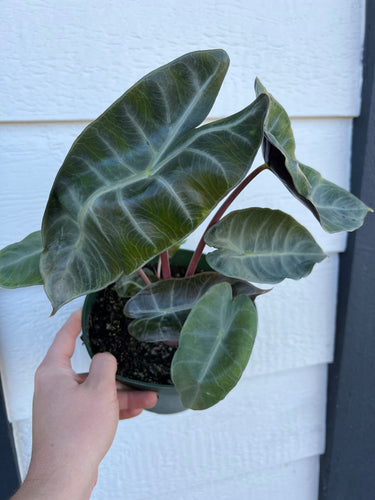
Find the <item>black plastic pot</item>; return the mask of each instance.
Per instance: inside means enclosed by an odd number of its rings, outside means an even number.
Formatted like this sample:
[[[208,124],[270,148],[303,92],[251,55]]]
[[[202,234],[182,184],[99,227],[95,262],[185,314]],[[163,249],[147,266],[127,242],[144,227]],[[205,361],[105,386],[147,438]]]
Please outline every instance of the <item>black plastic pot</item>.
[[[181,401],[180,396],[174,385],[167,385],[142,382],[121,376],[117,376],[117,380],[133,388],[140,390],[150,390],[158,393],[158,403],[152,408],[149,411],[161,414],[170,414],[180,412],[186,410]],[[90,342],[88,324],[89,326],[89,316],[95,301],[100,291],[87,296],[84,303],[82,315],[82,338],[90,356],[93,356]],[[193,252],[186,250],[179,250],[171,260],[171,265],[175,265],[187,267]],[[211,270],[203,256],[199,263],[199,268],[203,270]]]

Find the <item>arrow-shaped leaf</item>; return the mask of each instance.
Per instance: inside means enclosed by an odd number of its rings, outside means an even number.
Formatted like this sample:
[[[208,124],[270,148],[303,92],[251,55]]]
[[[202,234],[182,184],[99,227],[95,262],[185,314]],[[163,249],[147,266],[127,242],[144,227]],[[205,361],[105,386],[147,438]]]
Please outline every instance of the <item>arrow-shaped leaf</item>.
[[[42,232],[45,249],[41,259],[41,268],[46,290],[55,310],[73,298],[104,287],[118,278],[122,272],[130,274],[142,266],[154,256],[180,242],[200,224],[217,204],[247,174],[262,139],[262,127],[268,103],[268,97],[264,95],[243,111],[228,118],[195,129],[207,115],[216,97],[228,66],[228,55],[220,50],[190,53],[147,75],[129,90],[102,115],[85,129],[73,145],[55,181],[43,220]]]
[[[277,175],[292,194],[310,209],[325,230],[329,232],[352,231],[361,226],[367,213],[370,209],[357,198],[346,190],[324,179],[317,171],[298,162],[295,156],[295,143],[290,121],[288,115],[284,109],[256,78],[255,89],[257,97],[265,93],[269,98],[269,108],[264,125],[263,156],[271,171]]]
[[[266,208],[251,208],[233,212],[229,214],[211,228],[205,236],[205,240],[208,245],[220,249],[206,255],[207,263],[217,271],[226,275],[260,283],[277,283],[286,278],[299,279],[308,275],[311,271],[315,263],[322,261],[326,256],[309,232],[292,217],[278,210],[273,210]]]
[[[42,243],[40,230],[29,235],[21,241],[7,246],[0,251],[0,286],[6,288],[16,288],[44,284],[39,269],[40,258],[42,250]]]
[[[141,341],[149,342],[178,340],[182,326],[194,304],[214,285],[225,282],[231,285],[233,298],[242,293],[254,300],[259,295],[266,292],[240,279],[235,279],[213,272],[205,272],[194,276],[183,278],[173,278],[156,282],[149,285],[132,297],[127,303],[124,309],[125,316],[135,319],[129,325],[129,333]]]
[[[196,304],[190,313],[181,331],[179,347],[173,359],[171,370],[173,381],[179,393],[185,407],[197,410],[208,408],[223,399],[238,382],[248,362],[256,336],[257,324],[257,312],[254,304],[247,296],[241,295],[232,300],[232,291],[229,283],[222,283],[213,286]]]

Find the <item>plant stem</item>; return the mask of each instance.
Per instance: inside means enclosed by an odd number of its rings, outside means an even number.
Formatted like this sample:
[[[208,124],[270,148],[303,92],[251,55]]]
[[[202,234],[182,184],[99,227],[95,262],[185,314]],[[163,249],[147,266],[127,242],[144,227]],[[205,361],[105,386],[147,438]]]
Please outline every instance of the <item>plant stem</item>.
[[[147,285],[151,284],[151,282],[143,270],[144,269],[139,269],[138,272],[141,277],[145,283]]]
[[[157,267],[157,271],[156,275],[159,280],[161,276],[161,267],[162,263],[161,259],[161,255],[159,255],[158,263]]]
[[[217,223],[231,204],[248,184],[259,174],[264,170],[268,169],[270,167],[265,163],[257,168],[246,177],[228,197],[221,206],[216,213],[208,225],[201,238],[191,260],[187,270],[185,276],[192,276],[195,272],[198,264],[203,252],[205,245],[204,237],[208,230],[216,223]]]
[[[166,279],[171,278],[171,272],[169,259],[168,250],[165,250],[161,255],[161,261],[162,273],[163,279]]]

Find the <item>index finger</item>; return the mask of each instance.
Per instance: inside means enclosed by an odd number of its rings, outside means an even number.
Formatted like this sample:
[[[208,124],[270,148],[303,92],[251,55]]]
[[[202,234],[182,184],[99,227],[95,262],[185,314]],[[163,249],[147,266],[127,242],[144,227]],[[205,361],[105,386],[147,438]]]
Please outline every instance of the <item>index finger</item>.
[[[74,312],[58,332],[44,359],[44,362],[52,361],[56,363],[64,364],[70,367],[70,360],[74,352],[76,340],[81,330],[81,309]]]

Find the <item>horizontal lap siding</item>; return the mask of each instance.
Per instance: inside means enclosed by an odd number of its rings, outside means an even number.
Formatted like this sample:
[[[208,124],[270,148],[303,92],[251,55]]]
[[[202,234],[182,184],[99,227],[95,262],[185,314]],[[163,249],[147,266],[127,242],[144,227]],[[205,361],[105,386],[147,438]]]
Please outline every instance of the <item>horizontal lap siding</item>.
[[[2,1],[0,28],[2,35],[2,53],[7,69],[0,74],[1,97],[0,116],[3,121],[92,119],[139,78],[149,71],[188,51],[220,47],[228,51],[232,62],[222,95],[214,109],[213,116],[225,115],[248,104],[248,95],[252,95],[252,84],[256,75],[277,94],[293,116],[355,116],[359,111],[360,82],[362,73],[359,53],[362,41],[364,2],[360,0],[285,0],[281,2],[276,0],[234,0],[230,2],[219,0],[181,2],[146,0],[111,1],[104,3],[97,0],[65,1],[61,9],[47,0],[36,2],[20,0]]]
[[[257,75],[292,115],[297,145],[297,157],[343,187],[349,187],[352,116],[358,115],[361,77],[361,56],[364,2],[351,0],[287,1],[266,0],[249,2],[242,0],[201,2],[196,0],[186,3],[143,1],[78,2],[68,1],[59,10],[46,1],[39,2],[6,0],[2,5],[0,66],[7,69],[0,74],[0,248],[38,229],[53,178],[76,135],[142,74],[189,50],[223,47],[231,57],[230,70],[211,118],[235,112],[253,99],[252,81]],[[259,330],[252,358],[239,384],[223,402],[206,412],[191,412],[163,417],[147,413],[136,419],[120,423],[114,445],[103,463],[93,499],[117,499],[126,494],[134,500],[147,498],[265,500],[315,500],[317,492],[318,455],[324,451],[326,380],[326,364],[332,361],[336,297],[338,252],[345,250],[346,236],[325,234],[313,216],[267,171],[243,192],[234,207],[267,206],[284,210],[306,225],[329,256],[308,278],[300,282],[286,281],[258,300]],[[13,423],[22,474],[26,471],[30,452],[31,406],[34,372],[56,331],[70,313],[83,302],[80,298],[49,319],[50,306],[40,287],[13,291],[0,290],[0,360],[9,417]],[[72,364],[77,371],[87,370],[89,358],[79,342]],[[199,233],[190,236],[186,246],[193,247]]]
[[[297,479],[294,488],[291,483],[283,485],[284,496],[265,496],[276,490],[272,480],[278,485],[285,473],[296,467],[296,471],[303,471],[292,463],[304,461],[322,452],[324,447],[324,421],[319,416],[325,410],[325,399],[321,397],[321,387],[326,385],[326,365],[317,365],[312,367],[280,373],[276,376],[269,375],[241,381],[225,402],[203,413],[189,411],[175,416],[158,417],[146,412],[138,419],[120,423],[115,441],[101,468],[98,487],[94,492],[93,499],[117,500],[121,486],[126,489],[127,497],[136,500],[149,498],[164,499],[170,498],[229,499],[227,485],[237,480],[244,496],[233,496],[237,500],[257,500],[261,499],[276,500],[283,498],[298,498],[296,492],[301,493],[301,485]],[[24,445],[28,443],[31,427],[29,420],[16,422],[16,440]],[[311,492],[305,485],[305,491],[298,500],[312,500]],[[305,466],[316,472],[315,461],[309,461]],[[255,495],[263,487],[264,497]],[[266,474],[270,474],[269,483],[264,482]],[[189,497],[191,487],[195,496]],[[117,486],[111,492],[110,484]],[[211,496],[204,496],[208,489]],[[314,483],[314,479],[310,477],[310,483]],[[23,466],[28,466],[25,459]]]
[[[48,195],[55,176],[75,137],[87,126],[88,122],[66,123],[56,123],[4,124],[0,123],[1,162],[0,202],[2,207],[0,214],[0,245],[2,246],[23,238],[26,233],[39,229]],[[296,152],[301,161],[320,171],[328,179],[346,188],[349,186],[350,172],[350,150],[352,123],[350,119],[315,118],[311,119],[293,119],[292,123],[297,145]],[[272,173],[264,172],[244,191],[232,206],[235,209],[248,205],[278,208],[290,213],[310,230],[321,246],[328,252],[342,251],[345,246],[345,234],[329,235],[322,230],[313,215],[297,201]],[[196,244],[199,233],[189,239],[189,246]],[[263,162],[259,153],[254,162],[254,166]]]

